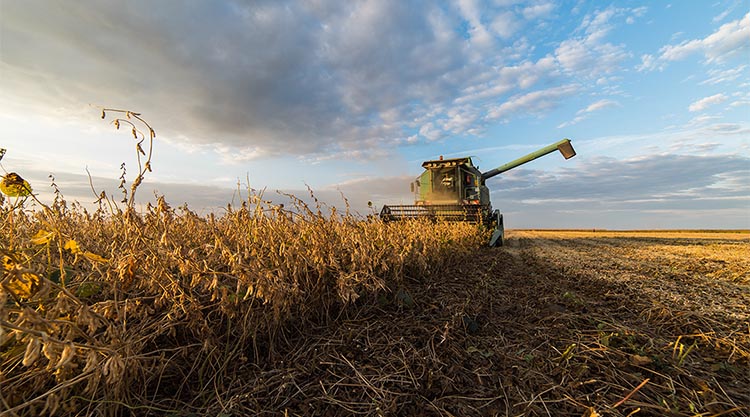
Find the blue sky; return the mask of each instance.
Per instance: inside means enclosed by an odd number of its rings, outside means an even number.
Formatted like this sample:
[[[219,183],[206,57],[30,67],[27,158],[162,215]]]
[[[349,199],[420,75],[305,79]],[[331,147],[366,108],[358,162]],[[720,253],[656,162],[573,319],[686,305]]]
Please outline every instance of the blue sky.
[[[530,0],[376,1],[74,1],[65,2],[0,0],[0,147],[9,149],[1,167],[26,177],[43,198],[50,198],[48,174],[53,173],[66,198],[88,204],[94,200],[85,171],[88,167],[96,187],[115,195],[120,164],[125,162],[131,179],[136,166],[133,139],[99,119],[101,106],[138,110],[158,132],[152,173],[140,190],[140,202],[160,192],[174,205],[185,203],[204,213],[231,202],[238,183],[256,188],[305,194],[308,183],[322,200],[339,205],[341,190],[355,209],[367,214],[367,203],[410,202],[409,181],[421,172],[421,161],[439,156],[471,156],[486,170],[565,137],[571,138],[579,156],[568,161],[554,154],[490,180],[494,206],[503,210],[509,227],[662,228],[750,228],[750,1],[603,2]]]

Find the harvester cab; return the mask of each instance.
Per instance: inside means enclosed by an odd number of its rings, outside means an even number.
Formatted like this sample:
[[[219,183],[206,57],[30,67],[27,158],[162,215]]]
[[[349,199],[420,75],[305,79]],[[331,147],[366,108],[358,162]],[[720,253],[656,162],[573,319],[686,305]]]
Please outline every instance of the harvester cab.
[[[417,218],[426,218],[477,223],[493,229],[490,246],[502,246],[504,238],[503,217],[499,210],[493,210],[490,201],[490,192],[486,184],[486,180],[509,170],[556,151],[560,152],[566,160],[576,155],[569,139],[564,139],[494,169],[483,173],[473,163],[470,157],[443,159],[425,161],[422,166],[425,170],[410,186],[415,199],[414,205],[384,205],[380,213],[382,221],[392,221]]]

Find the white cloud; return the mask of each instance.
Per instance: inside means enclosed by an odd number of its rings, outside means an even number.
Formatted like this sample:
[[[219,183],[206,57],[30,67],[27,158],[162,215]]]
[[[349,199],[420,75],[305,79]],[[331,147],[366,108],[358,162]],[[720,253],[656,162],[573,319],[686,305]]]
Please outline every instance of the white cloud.
[[[503,7],[508,7],[521,3],[523,3],[527,0],[493,0],[493,3],[498,6]]]
[[[481,12],[477,0],[458,0],[458,4],[461,15],[469,23],[469,27],[468,31],[472,45],[482,48],[486,48],[492,46],[493,40],[492,36],[483,24],[481,20]]]
[[[596,39],[600,38],[612,28],[609,22],[618,10],[612,7],[608,7],[606,10],[598,11],[592,15],[586,16],[582,25],[588,35],[592,35]]]
[[[522,26],[522,22],[518,19],[514,13],[510,12],[504,12],[495,16],[490,26],[491,30],[504,39],[511,38]]]
[[[464,91],[462,96],[456,99],[456,103],[463,104],[463,103],[480,101],[497,97],[518,88],[523,89],[527,89],[532,87],[538,82],[543,79],[550,79],[556,76],[558,71],[554,60],[550,57],[544,57],[535,62],[525,61],[517,65],[507,66],[494,71],[490,80],[467,88]]]
[[[637,17],[641,17],[645,15],[645,14],[648,10],[648,8],[644,6],[642,6],[630,10],[630,11],[633,15]]]
[[[578,73],[585,76],[592,77],[596,77],[602,74],[611,73],[618,69],[618,64],[626,58],[628,54],[622,46],[616,46],[609,43],[600,44],[587,38],[581,39],[570,39],[562,42],[555,52],[556,59],[563,69],[572,73]]]
[[[643,6],[628,10],[631,14],[626,18],[626,23],[629,24],[634,24],[636,20],[636,18],[641,17],[647,12],[648,8],[644,6]]]
[[[713,23],[717,23],[723,20],[731,13],[732,9],[727,9],[718,15],[713,18],[712,21]]]
[[[618,107],[619,103],[615,101],[607,99],[603,99],[595,102],[591,104],[585,108],[580,110],[576,113],[576,117],[570,121],[561,124],[556,127],[563,128],[580,122],[590,117],[591,113],[614,107]]]
[[[681,37],[685,34],[683,31],[679,31],[674,33],[670,36],[670,40],[673,41],[680,38]]]
[[[565,71],[588,77],[597,77],[602,74],[611,73],[618,69],[618,64],[629,56],[624,46],[603,42],[604,38],[612,28],[610,20],[621,11],[612,7],[586,16],[578,29],[586,34],[576,38],[568,39],[562,42],[555,51],[555,58],[559,64]]]
[[[639,72],[648,71],[654,69],[656,65],[656,59],[653,55],[649,54],[645,54],[641,56],[641,64],[636,67],[636,70]]]
[[[419,134],[423,137],[430,141],[434,141],[439,139],[443,136],[443,132],[440,129],[436,128],[432,122],[429,122],[421,126],[419,130]]]
[[[723,20],[730,14],[739,6],[741,5],[741,0],[735,0],[732,5],[718,15],[713,18],[712,21],[713,23],[717,23],[722,21]]]
[[[715,85],[721,83],[725,83],[734,81],[741,76],[747,74],[746,69],[749,65],[741,65],[735,68],[725,70],[713,69],[709,70],[708,73],[709,78],[699,83],[701,85]]]
[[[457,1],[459,9],[464,19],[465,19],[474,25],[479,25],[481,12],[477,0],[459,0]]]
[[[732,94],[732,101],[729,106],[734,108],[737,107],[746,106],[750,105],[750,92],[746,92],[742,93],[739,92]]]
[[[728,134],[737,133],[741,132],[743,130],[743,126],[739,124],[735,123],[718,123],[707,127],[708,130],[715,132]],[[744,131],[747,132],[747,130]]]
[[[720,63],[737,56],[746,56],[750,48],[750,12],[742,18],[725,24],[705,38],[686,41],[676,45],[667,45],[661,48],[659,57],[655,59],[647,55],[650,59],[644,59],[639,69],[644,70],[663,69],[668,62],[679,61],[696,54],[702,54],[708,63],[718,62]]]
[[[522,111],[533,114],[552,109],[558,106],[561,99],[572,95],[579,91],[579,86],[575,85],[564,85],[561,86],[520,95],[513,96],[508,100],[488,112],[488,118],[493,119],[501,119]]]
[[[550,2],[547,3],[539,4],[531,6],[525,7],[522,11],[523,16],[528,20],[549,16],[555,8],[555,4]]]
[[[460,134],[464,132],[473,133],[478,125],[478,121],[480,117],[479,112],[474,108],[470,106],[463,106],[465,107],[452,109],[447,112],[447,118],[441,122],[441,126],[444,131]]]
[[[687,124],[688,127],[703,126],[720,119],[722,119],[718,116],[707,115],[703,114],[695,117],[690,120]]]
[[[225,164],[237,164],[246,162],[269,156],[268,152],[261,148],[255,147],[232,147],[224,145],[217,145],[215,150]]]
[[[615,101],[607,99],[603,99],[593,103],[583,110],[584,113],[589,113],[612,107],[616,107],[620,104]]]
[[[692,103],[687,109],[691,112],[695,112],[702,111],[711,106],[716,105],[722,103],[727,100],[727,96],[721,93],[706,97],[705,97]]]

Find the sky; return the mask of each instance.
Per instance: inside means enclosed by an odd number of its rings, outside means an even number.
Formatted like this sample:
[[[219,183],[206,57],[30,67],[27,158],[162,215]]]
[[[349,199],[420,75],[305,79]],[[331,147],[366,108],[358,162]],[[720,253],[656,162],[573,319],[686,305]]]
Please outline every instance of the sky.
[[[174,207],[184,204],[200,214],[218,210],[247,197],[247,189],[262,190],[268,200],[284,199],[276,190],[307,197],[309,187],[322,202],[341,207],[345,196],[353,210],[365,216],[385,204],[411,204],[410,182],[422,172],[421,161],[444,157],[472,156],[483,172],[563,138],[570,138],[579,155],[567,161],[554,153],[489,180],[493,206],[502,210],[508,228],[708,229],[750,227],[750,0],[684,1],[415,0],[307,1],[78,0],[74,1],[0,0],[0,148],[7,148],[1,169],[25,177],[44,202],[52,199],[51,174],[66,199],[90,206],[102,189],[116,198],[122,163],[131,182],[137,170],[135,142],[128,129],[115,130],[111,112],[101,120],[102,107],[137,111],[156,130],[151,167],[135,199],[142,204],[162,194]]]

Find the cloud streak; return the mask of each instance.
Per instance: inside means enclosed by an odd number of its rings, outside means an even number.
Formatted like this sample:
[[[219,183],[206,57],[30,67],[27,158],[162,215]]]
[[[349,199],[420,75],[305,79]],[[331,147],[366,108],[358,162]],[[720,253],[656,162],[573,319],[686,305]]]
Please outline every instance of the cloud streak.
[[[669,62],[673,62],[683,60],[692,55],[702,54],[707,63],[722,63],[731,58],[745,56],[750,50],[750,13],[740,19],[721,25],[715,32],[702,39],[694,39],[675,45],[667,45],[661,48],[657,57],[650,54],[642,55],[642,64],[636,68],[640,71],[648,71],[656,69],[663,70]]]
[[[689,112],[697,112],[702,111],[708,108],[708,107],[723,103],[727,100],[727,96],[723,94],[719,93],[711,96],[705,97],[690,104],[688,108]]]
[[[585,108],[580,110],[576,113],[576,117],[570,121],[558,125],[558,128],[563,128],[571,125],[576,124],[590,117],[592,113],[600,111],[605,109],[619,106],[618,102],[608,99],[603,99],[595,102],[591,104]]]
[[[538,114],[542,112],[556,107],[561,99],[571,96],[580,91],[580,87],[576,85],[566,85],[514,96],[488,112],[488,117],[492,119],[501,119],[506,118],[521,112],[534,114]]]

